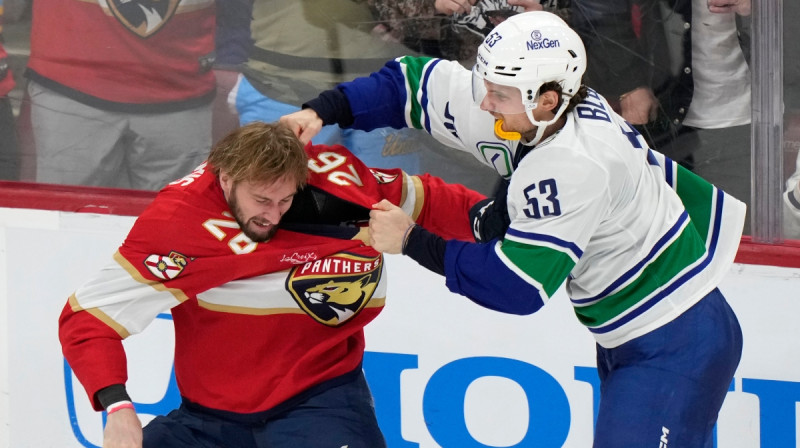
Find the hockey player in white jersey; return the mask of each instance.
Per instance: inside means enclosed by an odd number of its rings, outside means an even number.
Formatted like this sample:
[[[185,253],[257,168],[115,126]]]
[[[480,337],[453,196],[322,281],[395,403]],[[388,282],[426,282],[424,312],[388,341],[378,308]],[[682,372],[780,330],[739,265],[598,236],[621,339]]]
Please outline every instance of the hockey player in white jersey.
[[[401,57],[370,76],[345,83],[307,103],[302,111],[281,118],[305,141],[326,123],[366,130],[386,126],[421,128],[450,147],[470,152],[507,179],[507,190],[473,210],[477,243],[447,241],[414,224],[400,209],[383,202],[375,205],[370,225],[373,246],[382,251],[405,254],[446,278],[446,287],[490,309],[525,315],[539,310],[564,282],[576,315],[596,339],[601,395],[594,439],[594,448],[654,446],[712,447],[714,424],[741,356],[742,334],[736,317],[717,286],[732,264],[741,236],[745,205],[658,153],[595,92],[581,84],[587,58],[580,37],[558,17],[542,11],[519,14],[498,25],[479,47],[476,64],[471,72],[455,62],[426,58]]]

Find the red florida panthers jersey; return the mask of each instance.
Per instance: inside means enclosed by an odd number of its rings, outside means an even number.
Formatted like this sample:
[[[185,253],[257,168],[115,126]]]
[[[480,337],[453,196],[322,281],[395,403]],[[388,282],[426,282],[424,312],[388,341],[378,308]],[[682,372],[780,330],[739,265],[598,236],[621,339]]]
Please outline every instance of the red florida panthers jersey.
[[[125,104],[129,110],[136,111],[136,107],[173,104],[173,108],[184,107],[203,101],[210,102],[215,86],[212,70],[215,24],[215,0],[88,0],[37,0],[34,4],[29,65],[29,77],[72,98],[98,107]]]
[[[163,189],[138,219],[111,264],[73,293],[60,318],[60,336],[64,355],[99,411],[95,392],[112,384],[124,384],[127,379],[126,360],[121,340],[144,329],[159,314],[171,309],[175,331],[175,372],[182,397],[208,408],[240,413],[264,412],[313,386],[355,370],[361,362],[364,349],[363,327],[380,313],[385,301],[386,283],[382,256],[363,243],[370,206],[384,198],[402,207],[422,225],[448,238],[471,239],[468,209],[483,196],[456,185],[448,185],[431,176],[410,176],[400,170],[369,169],[342,146],[308,146],[310,184],[299,193],[276,234],[267,242],[255,243],[245,236],[234,219],[216,177],[207,164]],[[447,217],[429,211],[442,207],[452,211]]]

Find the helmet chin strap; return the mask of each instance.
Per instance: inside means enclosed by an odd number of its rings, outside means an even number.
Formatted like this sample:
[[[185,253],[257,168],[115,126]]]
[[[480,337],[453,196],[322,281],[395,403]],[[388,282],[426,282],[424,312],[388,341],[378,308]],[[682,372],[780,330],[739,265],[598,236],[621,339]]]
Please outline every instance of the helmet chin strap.
[[[531,109],[526,110],[525,113],[530,122],[535,125],[537,129],[533,139],[524,143],[528,145],[537,145],[541,140],[547,127],[551,125],[557,121],[563,113],[569,102],[567,98],[564,98],[564,100],[559,108],[555,113],[553,118],[547,121],[539,121],[534,118]],[[523,137],[521,133],[513,131],[506,131],[501,128],[505,120],[499,119],[495,119],[494,132],[499,137],[508,140],[522,140]]]
[[[533,125],[537,126],[537,130],[534,138],[526,143],[530,145],[535,145],[539,143],[542,138],[547,127],[556,122],[561,116],[569,103],[569,97],[564,97],[561,105],[555,113],[553,118],[547,121],[537,121],[534,117],[531,109],[525,111],[526,115]]]

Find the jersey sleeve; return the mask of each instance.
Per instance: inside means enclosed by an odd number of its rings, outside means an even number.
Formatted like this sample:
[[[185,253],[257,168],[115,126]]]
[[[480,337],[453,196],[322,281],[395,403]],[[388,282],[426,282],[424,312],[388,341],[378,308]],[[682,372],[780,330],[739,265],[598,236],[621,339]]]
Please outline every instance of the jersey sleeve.
[[[578,161],[572,160],[570,167],[560,167],[552,163],[548,167],[548,171],[520,167],[509,188],[509,211],[511,223],[502,240],[496,240],[483,244],[448,241],[445,255],[445,268],[446,284],[451,291],[464,295],[480,305],[498,311],[515,314],[530,314],[541,308],[565,281],[582,256],[590,238],[609,206],[608,190],[604,188],[607,174],[601,169],[588,163],[577,168]],[[587,191],[584,185],[596,185],[599,187]]]
[[[62,311],[59,320],[59,337],[62,347],[63,355],[88,394],[92,407],[98,411],[103,410],[102,406],[95,396],[100,389],[115,384],[125,384],[127,380],[126,357],[122,342],[122,336],[113,328],[76,304],[77,300],[73,294],[69,299]]]
[[[163,284],[171,276],[178,276],[185,266],[185,262],[178,255],[133,249],[128,245],[124,245],[113,255],[113,261],[100,270],[72,294],[62,312],[59,322],[59,335],[64,356],[85,389],[95,410],[103,410],[95,396],[98,390],[113,384],[125,384],[127,377],[127,365],[122,340],[143,330],[160,314],[179,304],[187,297],[180,289]],[[141,273],[136,267],[141,264]],[[155,273],[163,275],[160,279]]]
[[[429,231],[448,239],[456,239],[466,241],[475,241],[469,215],[471,207],[486,197],[459,184],[449,184],[437,177],[426,174],[421,176],[411,176],[413,181],[419,179],[423,192],[419,215],[415,216],[415,221]]]
[[[181,214],[176,213],[177,202],[163,191],[137,220],[123,243],[107,265],[94,274],[71,295],[59,319],[59,336],[65,358],[85,389],[95,410],[103,409],[95,397],[96,391],[113,384],[124,384],[127,378],[127,366],[122,340],[145,329],[159,314],[179,305],[197,293],[236,275],[252,275],[249,265],[258,266],[254,261],[235,271],[219,269],[220,262],[209,240],[216,244],[225,244],[203,236],[201,232],[208,232],[204,227],[179,220],[192,214],[192,209],[183,206]],[[197,207],[197,213],[208,213],[209,207]]]
[[[365,216],[375,203],[385,199],[400,207],[418,223],[427,229],[444,237],[463,240],[472,241],[473,237],[469,217],[469,209],[486,196],[458,184],[450,184],[437,177],[426,174],[418,176],[410,175],[399,169],[370,168],[343,146],[310,145],[305,149],[309,155],[311,170],[309,184],[337,198],[363,207]]]
[[[338,85],[338,89],[344,93],[350,105],[353,121],[352,128],[369,131],[376,128],[389,126],[397,129],[408,127],[423,130],[442,143],[456,149],[466,151],[455,122],[455,110],[462,111],[462,120],[471,120],[474,107],[471,96],[471,73],[457,62],[427,57],[405,56],[387,63],[379,72]],[[458,124],[463,128],[469,127],[465,124]],[[483,119],[492,120],[487,114]]]
[[[100,270],[72,294],[62,312],[59,322],[59,335],[64,356],[85,389],[95,410],[103,410],[95,395],[97,391],[112,384],[125,384],[127,377],[126,358],[122,344],[122,340],[143,330],[160,314],[179,304],[186,299],[186,295],[178,289],[166,286],[153,274],[149,272],[149,265],[157,273],[162,267],[165,278],[180,269],[180,261],[177,256],[159,255],[154,254],[142,257],[124,247],[114,254],[112,262]],[[138,271],[134,265],[141,260],[147,274]]]
[[[411,126],[406,122],[404,110],[409,100],[409,92],[406,87],[407,83],[405,74],[399,61],[395,60],[389,62],[380,70],[367,77],[360,77],[348,82],[341,84],[336,88],[344,93],[350,105],[353,120],[352,127],[359,130],[370,131],[382,127],[391,127],[397,129]]]

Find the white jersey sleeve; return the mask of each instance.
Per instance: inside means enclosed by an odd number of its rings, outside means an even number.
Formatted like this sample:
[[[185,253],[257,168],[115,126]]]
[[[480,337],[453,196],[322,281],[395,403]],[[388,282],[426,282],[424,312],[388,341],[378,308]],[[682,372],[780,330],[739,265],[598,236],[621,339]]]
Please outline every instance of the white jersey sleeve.
[[[396,128],[409,127],[423,130],[442,143],[457,150],[469,152],[482,163],[494,168],[503,178],[509,178],[513,170],[513,156],[519,141],[501,139],[494,134],[494,118],[479,107],[472,99],[472,73],[456,62],[432,58],[406,56],[386,64],[380,71],[370,76],[342,84],[338,87],[344,91],[350,105],[354,121],[352,127],[356,129],[368,130],[380,127],[391,126]]]

